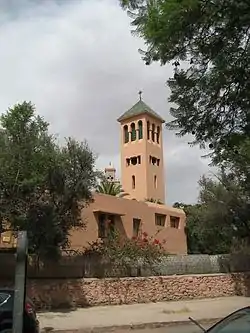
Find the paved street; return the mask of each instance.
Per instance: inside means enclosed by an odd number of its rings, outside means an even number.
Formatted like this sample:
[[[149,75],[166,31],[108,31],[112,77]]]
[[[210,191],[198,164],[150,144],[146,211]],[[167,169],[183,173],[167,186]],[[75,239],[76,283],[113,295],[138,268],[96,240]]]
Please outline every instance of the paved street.
[[[130,333],[128,332],[135,333],[202,333],[201,329],[200,329],[194,325],[180,325],[176,324],[176,325],[168,327],[164,327],[156,329],[145,329],[141,330],[125,331],[115,331],[118,333]]]
[[[194,325],[181,325],[177,323],[172,326],[151,329],[145,328],[147,329],[128,329],[126,330],[122,329],[118,329],[110,331],[111,330],[104,330],[100,332],[105,333],[154,333],[202,333],[201,329]],[[64,330],[66,331],[61,331],[57,333],[90,333],[91,331],[86,330],[82,330],[74,331]],[[204,325],[204,328],[208,328],[208,326]],[[44,332],[41,333],[45,333],[45,330]],[[53,332],[54,331],[50,332],[53,333]]]
[[[189,323],[188,328],[180,325],[175,327],[166,326],[167,323],[175,323],[186,322],[190,316],[198,321],[222,318],[238,309],[249,305],[249,298],[245,297],[238,297],[234,296],[214,299],[209,299],[182,301],[178,301],[128,305],[106,306],[102,306],[87,308],[79,308],[74,311],[64,312],[45,312],[39,314],[39,319],[41,324],[41,328],[50,328],[56,330],[65,330],[72,331],[77,330],[102,329],[102,333],[111,328],[120,333],[122,327],[125,328],[134,327],[133,332],[139,327],[144,328],[161,326],[165,325],[165,328],[160,328],[153,332],[166,332],[184,332],[188,329],[190,333],[199,332],[199,328]],[[141,330],[140,333],[145,333],[146,330]]]

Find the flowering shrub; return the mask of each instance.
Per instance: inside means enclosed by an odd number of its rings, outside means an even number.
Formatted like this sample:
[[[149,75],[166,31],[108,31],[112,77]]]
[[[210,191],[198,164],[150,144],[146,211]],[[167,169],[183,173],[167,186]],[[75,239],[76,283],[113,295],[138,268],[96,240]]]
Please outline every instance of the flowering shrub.
[[[114,267],[121,267],[128,272],[133,267],[137,267],[144,265],[152,267],[152,265],[158,262],[166,253],[163,247],[163,242],[161,243],[157,238],[151,237],[145,232],[141,234],[137,237],[132,237],[132,239],[125,238],[121,236],[118,232],[114,231],[114,232],[108,235],[107,238],[91,243],[86,253],[90,255],[97,255],[102,262],[108,263]]]

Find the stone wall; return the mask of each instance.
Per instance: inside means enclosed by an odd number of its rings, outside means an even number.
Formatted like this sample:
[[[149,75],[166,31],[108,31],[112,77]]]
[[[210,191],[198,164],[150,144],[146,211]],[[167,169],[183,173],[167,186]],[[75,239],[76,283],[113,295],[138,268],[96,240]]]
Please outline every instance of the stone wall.
[[[53,309],[92,306],[98,305],[143,303],[165,301],[204,298],[211,298],[238,295],[248,296],[250,284],[250,273],[237,273],[235,274],[190,275],[184,276],[169,276],[147,277],[123,278],[94,279],[90,278],[86,279],[58,279],[50,280],[44,279],[28,280],[27,292],[39,309]],[[11,284],[1,281],[2,286]]]

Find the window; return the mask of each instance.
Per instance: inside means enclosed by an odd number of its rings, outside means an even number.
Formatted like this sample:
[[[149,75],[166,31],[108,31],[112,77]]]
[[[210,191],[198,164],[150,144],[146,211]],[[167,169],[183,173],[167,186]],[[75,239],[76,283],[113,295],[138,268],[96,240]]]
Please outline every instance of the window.
[[[150,155],[149,158],[149,162],[150,164],[159,166],[160,164],[160,159],[159,159],[155,157]]]
[[[250,313],[249,307],[247,307],[236,311],[232,313],[221,321],[220,321],[207,331],[207,332],[216,333],[227,333],[231,332],[245,333],[249,331]]]
[[[100,214],[98,217],[98,238],[102,238],[101,239],[105,238],[109,235],[113,235],[115,230],[115,219],[114,215],[112,215]]]
[[[105,225],[105,216],[104,214],[100,214],[98,217],[98,238],[105,238],[106,235],[105,228],[106,230]]]
[[[132,157],[131,159],[131,163],[132,165],[136,165],[137,163],[137,157]]]
[[[150,137],[150,123],[151,122],[147,121],[147,138],[149,141]]]
[[[160,135],[160,128],[161,127],[157,126],[157,133],[156,134],[157,142],[159,145]]]
[[[141,224],[141,220],[136,218],[134,218],[133,221],[133,237],[138,237],[140,229]]]
[[[153,142],[155,141],[155,124],[153,124],[152,127],[151,137]]]
[[[163,227],[165,226],[166,216],[167,215],[159,214],[155,214],[155,225]]]
[[[126,124],[123,128],[124,132],[124,143],[128,143],[129,141],[129,136],[128,127]]]
[[[170,216],[170,227],[173,228],[179,229],[180,219],[180,217]]]
[[[132,179],[132,189],[135,189],[135,184],[136,186],[135,181],[135,177],[133,174]]]
[[[128,158],[126,158],[126,166],[134,165],[132,166],[134,166],[138,164],[141,164],[141,156],[139,155],[140,156],[135,156]]]
[[[131,141],[135,141],[136,139],[136,134],[135,123],[132,123],[131,126]]]
[[[154,187],[156,190],[157,186],[157,177],[158,176],[154,175]]]
[[[138,122],[139,139],[142,139],[143,137],[143,124],[141,120]]]

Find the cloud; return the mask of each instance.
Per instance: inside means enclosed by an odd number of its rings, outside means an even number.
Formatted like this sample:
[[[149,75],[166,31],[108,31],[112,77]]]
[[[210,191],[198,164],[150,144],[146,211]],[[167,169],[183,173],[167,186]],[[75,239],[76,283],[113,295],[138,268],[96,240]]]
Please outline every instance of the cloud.
[[[161,67],[156,64],[146,67],[142,61],[137,49],[143,46],[143,41],[131,36],[128,16],[120,9],[118,0],[96,0],[86,1],[76,0],[66,1],[2,0],[0,6],[1,12],[0,16],[1,28],[0,43],[1,47],[0,58],[1,77],[0,109],[4,111],[13,104],[25,100],[30,100],[36,105],[38,110],[51,124],[51,130],[62,137],[73,136],[79,140],[87,139],[90,145],[99,156],[97,163],[99,167],[104,167],[112,160],[119,172],[119,125],[115,120],[138,100],[138,90],[143,90],[143,97],[146,103],[165,118],[169,119],[168,89],[164,83],[172,73],[172,66]],[[164,147],[166,171],[167,197],[168,204],[176,201],[195,202],[197,195],[197,181],[202,174],[208,171],[207,161],[201,159],[202,152],[197,148],[189,148],[186,138],[179,139],[171,132],[164,130]]]

